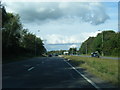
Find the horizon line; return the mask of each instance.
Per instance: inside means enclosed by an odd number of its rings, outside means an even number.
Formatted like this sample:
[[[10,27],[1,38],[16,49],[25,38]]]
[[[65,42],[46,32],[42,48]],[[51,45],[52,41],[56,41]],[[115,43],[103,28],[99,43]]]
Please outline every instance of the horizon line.
[[[46,44],[49,45],[68,45],[77,44],[81,44],[81,42],[77,43],[62,43],[50,44]]]

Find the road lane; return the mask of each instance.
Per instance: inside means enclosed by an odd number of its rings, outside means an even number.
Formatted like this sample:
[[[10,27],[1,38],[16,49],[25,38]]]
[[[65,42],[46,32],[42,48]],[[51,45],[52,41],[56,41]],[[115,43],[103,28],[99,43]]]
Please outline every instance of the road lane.
[[[95,87],[88,82],[81,76],[71,67],[66,63],[63,61],[65,60],[59,57],[41,57],[39,58],[34,58],[29,60],[17,62],[8,64],[4,64],[2,70],[3,68],[3,88],[93,88]]]

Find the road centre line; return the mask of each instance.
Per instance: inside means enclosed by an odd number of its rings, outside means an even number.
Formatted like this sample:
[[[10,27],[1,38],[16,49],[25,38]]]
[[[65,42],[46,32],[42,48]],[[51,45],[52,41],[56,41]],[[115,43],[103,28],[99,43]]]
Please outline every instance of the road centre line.
[[[99,87],[93,82],[81,73],[74,67],[69,63],[65,60],[64,61],[70,66],[80,75],[91,84],[97,89],[100,90],[100,87]]]
[[[35,68],[36,67],[32,67],[27,70],[29,71]]]

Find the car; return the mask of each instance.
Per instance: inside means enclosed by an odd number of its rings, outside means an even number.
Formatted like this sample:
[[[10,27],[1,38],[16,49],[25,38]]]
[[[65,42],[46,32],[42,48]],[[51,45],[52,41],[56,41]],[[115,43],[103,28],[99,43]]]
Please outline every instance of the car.
[[[98,57],[99,58],[100,57],[98,53],[94,52],[92,54],[91,52],[91,57]]]
[[[58,56],[58,54],[55,54],[55,56]]]
[[[49,53],[48,57],[52,57],[51,53],[50,55]]]

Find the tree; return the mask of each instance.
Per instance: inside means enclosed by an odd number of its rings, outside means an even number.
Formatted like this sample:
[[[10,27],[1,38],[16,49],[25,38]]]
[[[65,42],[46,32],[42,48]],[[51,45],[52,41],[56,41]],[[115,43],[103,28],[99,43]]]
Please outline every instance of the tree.
[[[20,18],[18,14],[14,15],[11,13],[6,13],[4,17],[4,13],[3,15],[4,19],[3,17],[3,24],[2,35],[2,39],[3,53],[7,53],[6,54],[10,52],[12,52],[16,53],[16,48],[18,48],[20,43],[19,42],[21,41],[19,41],[21,37],[21,34],[20,33],[22,29],[22,24],[20,22]]]
[[[77,48],[70,48],[69,50],[69,54],[73,54],[73,55],[77,53]]]
[[[37,38],[34,34],[30,33],[29,33],[27,29],[23,29],[22,23],[20,21],[20,16],[18,14],[8,13],[6,11],[4,7],[1,9],[3,9],[2,16],[3,20],[2,25],[3,23],[2,30],[2,47],[3,59],[4,57],[8,57],[12,56],[14,57],[18,55],[18,56],[21,55],[28,55],[26,54],[32,55],[36,55],[34,54],[35,52],[35,48],[36,50],[36,54],[39,55],[44,54],[42,53],[46,52],[46,50],[42,42],[44,42],[39,38]]]
[[[93,49],[92,44],[95,38],[94,37],[90,37],[85,41],[84,41],[79,49],[79,52],[82,54],[86,54],[86,50],[87,48],[87,53],[91,53],[91,51],[94,51],[94,47]]]
[[[83,42],[79,50],[81,52],[79,53],[85,54],[86,52],[86,44],[87,46],[88,55],[89,54],[92,52],[98,51],[101,55],[102,50],[104,53],[104,55],[111,56],[111,55],[116,56],[118,55],[119,45],[118,40],[119,42],[118,38],[119,34],[118,36],[119,32],[117,33],[111,30],[107,31],[103,31],[102,33],[100,33],[95,37],[90,37],[85,41]],[[103,42],[102,41],[102,34],[104,37],[103,38]],[[103,44],[103,48],[102,45],[102,43]]]

